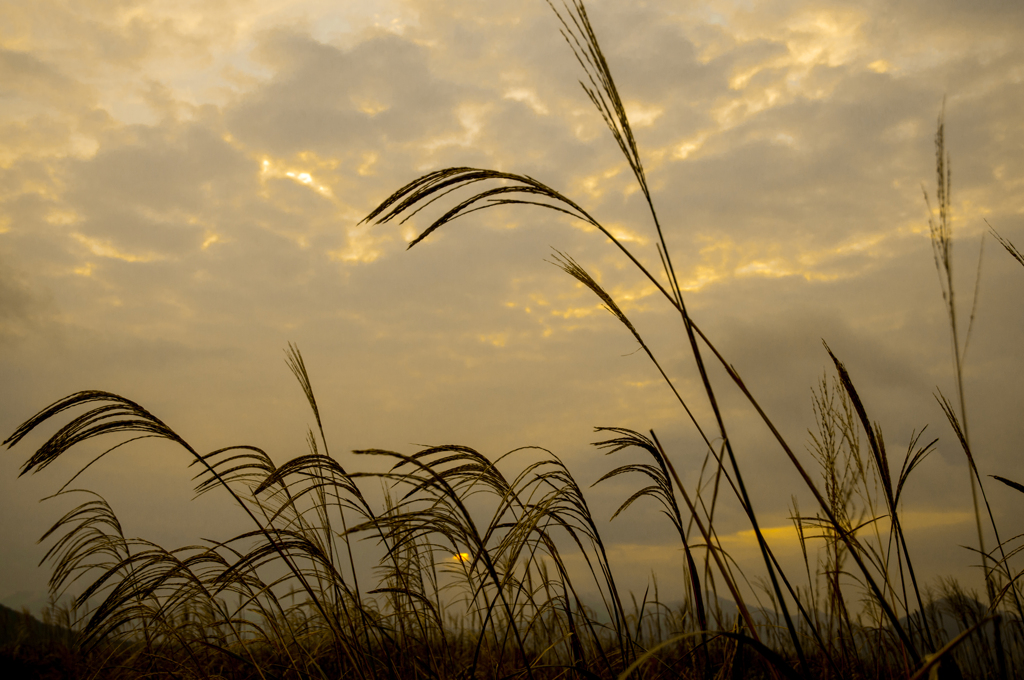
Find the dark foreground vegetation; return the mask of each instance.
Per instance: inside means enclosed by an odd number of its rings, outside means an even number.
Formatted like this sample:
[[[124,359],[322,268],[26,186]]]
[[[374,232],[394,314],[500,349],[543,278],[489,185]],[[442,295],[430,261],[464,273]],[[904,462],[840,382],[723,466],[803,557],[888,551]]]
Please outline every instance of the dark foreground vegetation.
[[[197,473],[197,493],[227,493],[251,522],[251,530],[228,541],[170,549],[125,535],[106,500],[85,490],[61,490],[79,501],[48,533],[53,596],[80,589],[72,607],[53,609],[67,634],[33,637],[40,629],[23,616],[6,619],[1,661],[13,673],[56,677],[293,678],[832,678],[1011,677],[1024,668],[1024,615],[1012,540],[1000,538],[970,446],[961,378],[963,353],[952,281],[949,175],[941,116],[936,141],[938,188],[931,220],[933,244],[953,339],[957,384],[954,398],[936,395],[960,444],[974,497],[985,592],[974,596],[952,580],[929,586],[919,581],[900,521],[901,494],[908,479],[936,444],[915,435],[904,455],[892,456],[841,360],[825,347],[835,372],[814,389],[817,430],[810,439],[815,468],[805,467],[731,366],[688,314],[625,110],[582,3],[552,6],[584,74],[581,83],[618,144],[648,205],[662,270],[653,272],[582,206],[530,176],[463,167],[431,172],[395,192],[366,219],[385,223],[437,205],[448,205],[411,246],[457,217],[492,206],[523,204],[556,210],[596,227],[656,288],[678,315],[680,334],[701,379],[712,422],[699,423],[683,396],[615,300],[569,255],[555,252],[554,262],[595,294],[648,355],[707,447],[699,483],[688,489],[655,432],[598,427],[596,448],[608,454],[633,453],[601,480],[626,474],[637,486],[615,515],[637,502],[658,504],[678,535],[686,600],[670,605],[659,600],[656,588],[641,594],[621,591],[584,491],[555,453],[529,447],[494,458],[455,444],[410,453],[365,449],[349,460],[384,459],[387,473],[345,468],[329,451],[309,376],[298,349],[289,347],[288,363],[308,399],[317,428],[308,433],[309,453],[279,465],[256,446],[237,446],[202,454],[139,404],[112,393],[80,391],[29,418],[5,443],[12,447],[43,424],[64,423],[23,466],[23,473],[39,471],[71,449],[97,437],[111,443],[104,453],[149,437],[170,440],[186,450]],[[762,533],[709,372],[710,365],[724,370],[729,387],[739,388],[815,501],[811,510],[791,509],[806,563],[800,573],[784,573]],[[760,574],[744,574],[722,547],[715,526],[716,509],[737,502],[756,538],[762,560]],[[381,560],[371,583],[356,566],[355,552],[368,542],[380,547]],[[986,549],[981,525],[990,526],[998,544]],[[1024,264],[1015,246],[996,235],[1009,253]],[[384,486],[383,502],[366,492]],[[583,599],[585,592],[600,592],[600,601]]]

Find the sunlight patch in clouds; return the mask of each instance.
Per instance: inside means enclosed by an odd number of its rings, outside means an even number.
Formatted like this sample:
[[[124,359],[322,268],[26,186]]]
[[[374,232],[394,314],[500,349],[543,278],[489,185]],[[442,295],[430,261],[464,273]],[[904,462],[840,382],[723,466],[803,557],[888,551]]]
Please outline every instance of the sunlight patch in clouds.
[[[861,30],[866,17],[858,11],[834,8],[830,10],[811,9],[786,20],[780,25],[773,23],[746,25],[747,17],[735,17],[723,23],[740,45],[771,44],[785,46],[785,51],[737,66],[729,78],[728,86],[739,95],[721,102],[712,108],[711,116],[721,131],[733,128],[745,122],[758,113],[790,103],[797,97],[818,100],[830,96],[834,86],[830,84],[823,86],[819,79],[808,79],[815,67],[822,66],[833,68],[850,63],[859,57],[866,48],[866,41]],[[680,144],[675,156],[685,158],[703,143],[688,141]],[[892,67],[883,59],[876,59],[867,68],[879,73],[887,72]],[[718,46],[709,52],[715,54],[725,46]],[[783,76],[775,75],[773,71],[782,72]]]
[[[684,292],[696,292],[701,290],[708,285],[717,282],[726,278],[726,274],[712,266],[700,265],[692,269],[690,273],[680,278],[679,285],[680,289]]]
[[[849,62],[857,52],[862,42],[859,29],[864,22],[864,17],[858,12],[836,8],[831,10],[813,10],[795,19],[789,26],[792,33],[787,45],[796,63],[808,66],[822,64],[834,67]]]
[[[924,529],[936,527],[949,527],[971,523],[974,519],[974,515],[969,511],[946,510],[940,511],[912,510],[902,512],[899,516],[904,527],[908,529]]]
[[[552,316],[564,319],[576,319],[585,318],[590,316],[597,312],[603,311],[603,306],[599,304],[580,307],[570,307],[562,309],[553,309],[548,313]]]
[[[939,528],[950,528],[972,523],[974,517],[972,513],[964,510],[901,510],[899,514],[902,527],[909,531]],[[866,523],[857,533],[860,538],[872,535],[877,531],[880,536],[887,536],[891,529],[891,523],[888,515],[882,515],[874,522]],[[744,530],[730,536],[731,540],[746,541],[756,545],[756,537],[752,530]],[[820,529],[807,525],[804,530],[804,537],[810,539],[827,540]],[[772,530],[778,532],[778,536],[784,540],[796,536],[794,525],[773,528]]]
[[[760,91],[756,91],[734,99],[712,109],[711,115],[722,131],[736,127],[753,116],[784,102],[782,94],[777,88],[767,88]]]
[[[483,127],[483,115],[493,107],[489,104],[477,104],[469,102],[464,102],[457,107],[456,116],[462,127],[462,134],[448,135],[428,140],[422,146],[428,151],[436,151],[442,148],[451,146],[472,147],[477,140]]]
[[[78,132],[75,132],[70,135],[70,143],[68,151],[68,156],[81,160],[92,158],[98,151],[100,147],[100,143],[95,137]]]
[[[862,238],[841,245],[833,250],[832,254],[840,255],[867,251],[881,243],[888,238],[886,234],[877,233],[875,234],[870,234]]]
[[[525,313],[529,315],[537,315],[542,309],[551,307],[551,303],[544,294],[538,291],[535,291],[528,294],[529,304],[522,304],[513,300],[504,302],[504,306],[510,309],[520,309]]]
[[[507,342],[509,334],[508,332],[503,332],[499,333],[480,334],[476,337],[481,343],[488,344],[497,348],[504,348]]]
[[[630,286],[621,285],[614,287],[608,291],[613,300],[625,310],[634,310],[641,307],[640,302],[649,298],[659,290],[654,285],[648,281]]]
[[[861,12],[842,8],[822,9],[812,8],[784,20],[781,25],[773,22],[750,24],[748,16],[735,15],[725,23],[740,45],[766,41],[773,43],[783,42],[787,52],[737,69],[729,79],[730,89],[740,90],[746,87],[754,77],[767,69],[784,69],[790,72],[790,83],[797,82],[816,65],[835,67],[848,63],[856,57],[866,42],[861,32],[866,17]]]
[[[75,211],[71,209],[62,209],[56,208],[49,211],[45,218],[47,223],[56,226],[66,226],[74,224],[81,221],[81,216]]]
[[[767,542],[774,546],[781,544],[796,544],[799,539],[796,529],[793,524],[772,527],[761,527],[762,534]],[[745,529],[729,534],[720,535],[718,539],[727,551],[731,546],[746,547],[752,547],[757,545],[757,538],[753,529]]]
[[[381,245],[391,240],[390,236],[384,235],[376,237],[371,230],[372,225],[363,225],[347,228],[347,241],[344,247],[328,251],[328,255],[331,260],[346,263],[370,263],[378,259],[382,254]]]
[[[735,276],[740,278],[744,277],[757,276],[768,278],[779,278],[793,276],[800,277],[807,281],[816,281],[823,282],[836,280],[841,277],[838,273],[817,271],[807,268],[797,266],[797,263],[792,263],[783,258],[774,258],[767,260],[754,260],[737,267],[734,271]]]
[[[621,242],[634,243],[641,246],[649,244],[649,238],[648,238],[625,226],[620,223],[608,223],[605,226],[612,235]]]
[[[401,226],[401,236],[405,243],[410,243],[419,236],[419,232],[411,223],[406,223]],[[422,243],[428,246],[434,241],[428,240]]]
[[[617,164],[601,172],[577,179],[576,183],[580,190],[586,192],[592,199],[599,199],[605,194],[605,185],[607,181],[617,176],[622,172],[622,168],[621,164]]]
[[[278,178],[285,177],[314,190],[325,197],[334,198],[331,188],[317,181],[309,171],[298,169],[284,169],[268,158],[264,157],[260,164],[260,179],[263,184],[267,178]],[[337,165],[336,161],[323,162],[316,158],[315,154],[304,153],[299,155],[301,160],[333,170]]]
[[[785,261],[779,258],[766,261],[762,260],[755,260],[736,268],[735,272],[737,276],[741,276],[757,275],[772,278],[776,278],[793,275],[795,271],[787,265]]]
[[[357,167],[357,173],[361,176],[365,177],[374,175],[375,173],[374,167],[379,158],[377,152],[364,152],[362,156],[363,162]]]
[[[673,157],[678,160],[685,160],[702,148],[709,135],[709,132],[701,132],[695,136],[681,142],[676,147]]]
[[[629,121],[632,126],[636,128],[651,127],[664,112],[664,108],[657,105],[647,105],[640,102],[632,101],[624,104]]]
[[[524,87],[517,87],[506,91],[503,98],[518,101],[527,104],[533,111],[539,115],[548,115],[549,111],[547,106],[540,99],[535,90]]]
[[[73,232],[72,237],[84,246],[94,255],[111,259],[115,259],[132,263],[143,263],[156,261],[165,259],[164,257],[154,253],[147,253],[139,255],[130,253],[123,252],[115,247],[110,241],[92,238],[77,232]]]
[[[892,234],[878,233],[864,236],[833,246],[815,250],[802,250],[792,256],[768,255],[763,244],[757,243],[741,245],[730,239],[705,239],[709,242],[699,250],[703,262],[681,276],[681,286],[684,291],[698,291],[710,284],[736,278],[759,277],[769,278],[800,277],[807,281],[828,282],[857,275],[867,265],[860,263],[851,271],[848,258],[852,256],[865,255],[872,259],[887,258],[887,252],[880,247]]]
[[[371,117],[371,118],[390,109],[388,105],[383,104],[373,100],[365,100],[358,103],[357,107],[359,111]]]

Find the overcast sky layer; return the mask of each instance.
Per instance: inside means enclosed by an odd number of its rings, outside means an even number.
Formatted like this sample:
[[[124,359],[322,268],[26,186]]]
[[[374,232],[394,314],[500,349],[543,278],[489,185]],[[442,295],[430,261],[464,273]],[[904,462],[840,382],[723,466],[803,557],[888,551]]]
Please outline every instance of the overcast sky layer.
[[[1,0],[0,5],[0,433],[5,437],[40,408],[79,389],[106,389],[140,402],[202,452],[237,443],[261,446],[280,463],[303,452],[311,414],[283,359],[288,341],[303,350],[333,453],[351,470],[370,465],[348,452],[376,446],[411,453],[421,444],[460,443],[494,457],[521,445],[543,446],[560,456],[585,488],[616,464],[592,448],[594,425],[657,431],[687,483],[696,484],[705,449],[649,359],[594,295],[549,262],[555,248],[572,256],[616,298],[707,427],[712,422],[678,316],[613,245],[595,230],[549,211],[511,206],[484,211],[451,223],[408,252],[404,246],[430,221],[425,213],[402,225],[359,223],[390,192],[428,170],[470,165],[530,175],[571,197],[615,233],[653,271],[660,271],[649,212],[622,155],[577,81],[583,75],[545,2],[243,0],[235,2]],[[1024,4],[1010,1],[593,2],[587,8],[633,125],[655,202],[691,315],[738,371],[798,454],[810,463],[807,428],[815,428],[811,389],[833,371],[822,340],[843,360],[898,464],[915,429],[940,443],[907,484],[905,506],[910,546],[927,581],[954,574],[977,588],[967,465],[934,394],[955,395],[950,337],[929,237],[923,187],[935,202],[934,136],[943,101],[952,166],[955,289],[965,333],[985,223],[1024,247]],[[1022,357],[1024,269],[988,236],[964,377],[972,443],[1003,538],[1018,535],[1022,496],[986,475],[1024,480]],[[128,533],[173,546],[228,537],[249,528],[224,500],[209,496],[193,503],[186,453],[156,444],[117,452],[73,483],[106,495]],[[70,504],[61,500],[39,503],[90,459],[85,449],[39,474],[16,478],[38,437],[4,453],[0,470],[0,602],[36,603],[45,591],[44,545],[34,543]],[[721,370],[713,372],[755,508],[786,560],[795,558],[790,497],[811,503],[781,451]],[[656,569],[663,594],[679,593],[680,547],[654,505],[638,503],[605,528],[613,561],[627,587],[642,590]],[[724,542],[758,576],[748,529],[732,501],[718,519]],[[603,522],[641,481],[624,476],[589,491],[592,507]]]

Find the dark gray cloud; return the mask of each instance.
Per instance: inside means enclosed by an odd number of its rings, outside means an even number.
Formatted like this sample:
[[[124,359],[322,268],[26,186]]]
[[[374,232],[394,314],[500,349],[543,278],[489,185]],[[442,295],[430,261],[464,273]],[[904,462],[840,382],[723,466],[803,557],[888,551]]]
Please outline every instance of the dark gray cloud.
[[[434,76],[429,69],[430,50],[388,33],[373,37],[349,49],[340,49],[316,41],[304,34],[276,31],[263,36],[256,54],[277,73],[273,81],[231,108],[227,122],[241,139],[281,156],[315,149],[320,153],[354,156],[365,150],[383,151],[389,145],[459,134],[454,108],[466,98],[466,91]]]
[[[64,108],[69,105],[80,104],[82,100],[88,98],[89,88],[78,82],[50,64],[27,52],[5,49],[0,49],[0,74],[3,84],[0,94],[10,107],[9,111],[15,116],[25,111],[22,107],[48,106],[55,108]]]
[[[30,334],[46,321],[53,310],[49,300],[43,292],[34,290],[28,285],[26,275],[0,255],[0,343],[9,348]]]

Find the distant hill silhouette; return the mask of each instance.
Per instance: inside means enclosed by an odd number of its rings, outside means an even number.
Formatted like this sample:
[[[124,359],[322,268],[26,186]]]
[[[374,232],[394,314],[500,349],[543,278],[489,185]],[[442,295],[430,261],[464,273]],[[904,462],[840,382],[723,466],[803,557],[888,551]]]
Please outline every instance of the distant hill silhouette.
[[[63,627],[42,622],[27,612],[20,612],[4,605],[0,604],[0,646],[7,647],[18,645],[47,645],[57,642],[72,643],[76,636],[75,632]]]
[[[940,647],[987,617],[989,609],[973,596],[954,587],[946,591],[944,597],[930,602],[924,609],[924,615],[935,639],[935,648]],[[1012,638],[1004,633],[997,644],[995,621],[989,620],[959,645],[952,655],[961,667],[973,669],[983,668],[996,669],[999,662],[997,655],[1000,646],[1011,643]],[[1020,626],[1020,621],[1016,615],[1003,611],[1001,625],[1004,629],[1009,626]],[[910,621],[916,630],[921,630],[921,611],[900,620],[906,626]],[[954,675],[943,676],[940,671],[939,677],[958,677]],[[1015,650],[1003,650],[1008,654]]]
[[[74,645],[76,634],[67,628],[39,621],[25,610],[21,612],[0,604],[0,677],[4,680],[57,680],[76,677],[89,677],[82,672],[89,664],[83,665],[80,655]]]

